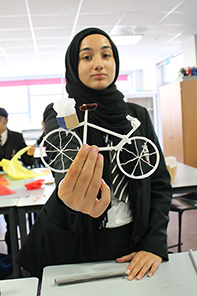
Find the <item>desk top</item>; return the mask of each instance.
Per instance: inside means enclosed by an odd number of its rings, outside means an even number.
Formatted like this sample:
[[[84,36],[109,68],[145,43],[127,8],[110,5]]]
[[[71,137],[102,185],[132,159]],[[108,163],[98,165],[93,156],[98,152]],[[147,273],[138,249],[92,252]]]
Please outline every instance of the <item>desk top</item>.
[[[18,198],[5,199],[1,198],[1,195],[0,197],[0,208],[6,208],[15,207],[17,205],[18,199]]]
[[[39,189],[35,190],[31,190],[29,191],[29,195],[26,197],[22,197],[18,199],[16,206],[19,207],[33,206],[40,205],[44,205],[51,195],[55,188],[55,183],[48,185],[41,185],[43,186]]]
[[[197,168],[192,167],[181,163],[177,162],[177,167],[174,184],[171,186],[174,188],[180,188],[185,187],[196,186],[197,188]]]
[[[15,296],[35,296],[37,295],[38,283],[38,279],[36,278],[23,278],[21,279],[10,279],[0,281],[0,288],[1,294],[2,296],[6,295]]]
[[[94,295],[111,296],[129,295],[142,296],[144,295],[149,296],[160,296],[173,295],[186,296],[184,295],[196,296],[197,286],[197,275],[188,253],[180,253],[176,254],[171,254],[169,262],[163,262],[160,267],[152,278],[145,277],[139,281],[135,279],[131,282],[126,278],[108,279],[71,285],[65,286],[58,286],[54,284],[54,279],[64,277],[67,275],[72,276],[95,273],[115,271],[119,271],[124,272],[129,263],[124,263],[122,264],[110,261],[108,262],[101,262],[52,266],[46,267],[43,272],[43,278],[42,283],[41,296],[76,296],[90,296]],[[197,256],[197,250],[193,253]]]
[[[14,180],[7,175],[4,176],[8,181],[11,184],[7,186],[7,187],[15,191],[15,193],[10,195],[3,196],[2,194],[0,197],[0,207],[12,207],[16,206],[20,207],[24,206],[41,205],[45,204],[47,200],[48,199],[55,188],[54,180],[52,175],[49,171],[49,174],[45,175],[42,175],[35,178],[24,179],[18,180]],[[24,185],[32,181],[36,180],[37,179],[45,179],[44,183],[40,189],[32,190],[27,190]],[[37,172],[45,170],[47,171],[49,169],[36,169]]]

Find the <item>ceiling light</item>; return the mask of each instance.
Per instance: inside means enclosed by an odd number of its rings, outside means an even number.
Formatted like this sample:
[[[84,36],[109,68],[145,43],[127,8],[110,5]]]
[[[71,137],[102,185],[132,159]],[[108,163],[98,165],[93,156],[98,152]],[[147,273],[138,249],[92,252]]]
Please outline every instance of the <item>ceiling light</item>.
[[[113,41],[117,46],[124,45],[134,45],[138,43],[141,39],[143,36],[144,35],[139,35],[136,34],[132,35],[112,35],[110,36]]]

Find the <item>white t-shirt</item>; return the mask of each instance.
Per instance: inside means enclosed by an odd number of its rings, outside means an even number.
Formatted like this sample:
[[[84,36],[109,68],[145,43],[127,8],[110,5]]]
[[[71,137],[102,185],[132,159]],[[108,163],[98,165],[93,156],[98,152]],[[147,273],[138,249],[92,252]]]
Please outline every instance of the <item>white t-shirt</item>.
[[[133,217],[131,208],[130,207],[130,203],[129,201],[126,203],[122,201],[120,201],[116,198],[114,196],[112,192],[111,201],[111,207],[108,211],[107,214],[108,218],[108,222],[107,222],[105,227],[108,228],[113,228],[122,226],[128,224],[133,221]]]

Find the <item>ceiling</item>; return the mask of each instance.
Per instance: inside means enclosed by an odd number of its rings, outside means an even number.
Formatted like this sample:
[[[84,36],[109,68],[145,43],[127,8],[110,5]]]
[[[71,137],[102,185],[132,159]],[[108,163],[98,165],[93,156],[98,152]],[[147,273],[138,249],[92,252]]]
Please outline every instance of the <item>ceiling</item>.
[[[0,75],[1,79],[8,77],[38,75],[56,75],[64,73],[64,60],[65,52],[69,42],[75,33],[84,28],[92,26],[99,27],[109,33],[113,31],[123,31],[143,34],[143,37],[136,46],[123,46],[119,47],[121,72],[143,68],[144,65],[158,62],[173,54],[181,51],[183,42],[193,35],[197,35],[197,6],[196,0],[115,0],[45,0],[1,0],[0,15]]]

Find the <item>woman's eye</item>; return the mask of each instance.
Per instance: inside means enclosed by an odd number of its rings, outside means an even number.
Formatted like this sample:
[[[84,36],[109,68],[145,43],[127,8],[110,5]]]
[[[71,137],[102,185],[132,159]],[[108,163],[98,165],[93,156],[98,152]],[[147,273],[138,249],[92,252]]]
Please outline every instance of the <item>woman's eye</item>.
[[[105,58],[107,58],[111,56],[111,55],[107,53],[102,56]]]
[[[90,56],[85,56],[81,59],[88,60],[92,59],[91,58]]]

